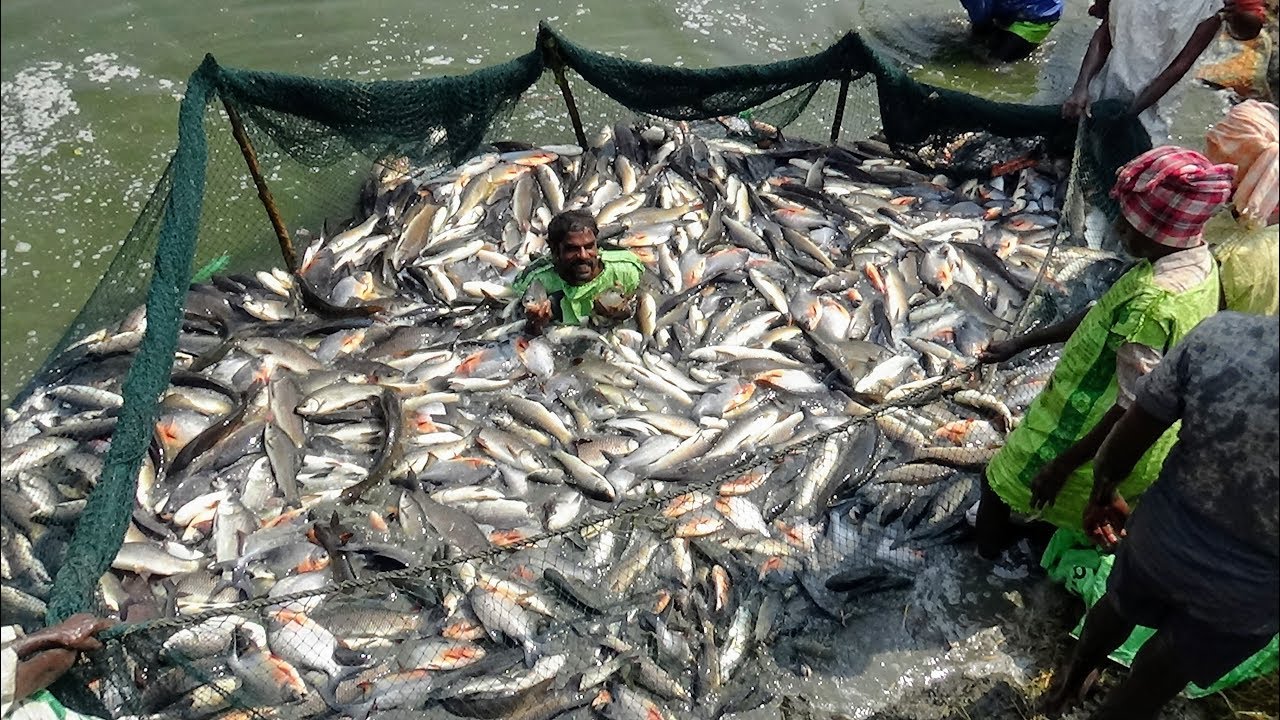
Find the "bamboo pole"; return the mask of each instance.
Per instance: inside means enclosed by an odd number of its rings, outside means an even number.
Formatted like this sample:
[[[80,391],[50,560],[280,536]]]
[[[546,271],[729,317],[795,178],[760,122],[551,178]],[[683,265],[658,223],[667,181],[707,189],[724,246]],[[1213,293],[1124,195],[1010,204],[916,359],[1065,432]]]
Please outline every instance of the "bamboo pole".
[[[564,71],[564,63],[554,39],[548,34],[543,41],[544,61],[551,66],[557,83],[562,93],[579,147],[586,149],[587,143],[580,116]]]
[[[291,238],[276,205],[272,194],[262,174],[256,153],[246,133],[239,112],[222,96],[222,103],[228,115],[233,134],[241,150],[263,205],[276,234],[285,265],[292,272],[297,268],[297,259]]]
[[[830,135],[830,140],[832,145],[836,144],[841,130],[848,92],[851,80],[850,74],[847,70],[841,79],[839,95],[837,101],[833,123]]]

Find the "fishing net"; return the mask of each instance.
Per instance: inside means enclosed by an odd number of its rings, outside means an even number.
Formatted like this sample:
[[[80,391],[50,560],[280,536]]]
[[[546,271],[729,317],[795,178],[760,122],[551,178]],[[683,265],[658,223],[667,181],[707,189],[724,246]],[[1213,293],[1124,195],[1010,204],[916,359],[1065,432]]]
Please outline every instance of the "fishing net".
[[[375,308],[419,332],[397,352],[465,352],[468,373],[510,347],[531,370],[520,382],[552,398],[585,397],[609,352],[590,337],[558,336],[578,385],[538,374],[528,345],[511,344],[494,269],[456,287],[440,277],[478,253],[508,274],[493,245],[529,260],[547,219],[527,209],[552,205],[557,182],[570,197],[606,156],[624,184],[647,182],[643,208],[668,211],[690,193],[719,196],[729,175],[777,183],[777,233],[795,247],[767,249],[818,274],[837,274],[793,227],[842,228],[848,241],[831,251],[857,275],[833,292],[852,304],[897,282],[878,250],[901,206],[938,206],[932,236],[970,248],[977,259],[944,258],[942,271],[1013,256],[1017,301],[988,323],[1004,332],[1062,318],[1098,295],[1124,266],[1082,246],[1085,195],[1101,208],[1113,169],[1145,148],[1139,125],[1102,104],[1079,133],[1052,108],[998,103],[918,83],[880,58],[853,32],[817,55],[769,64],[695,70],[622,60],[581,46],[543,26],[532,53],[467,76],[363,84],[225,68],[209,56],[190,78],[179,116],[179,145],[131,233],[73,326],[6,417],[5,492],[28,497],[29,513],[6,508],[5,620],[32,628],[86,609],[126,620],[56,691],[68,704],[109,717],[421,717],[544,717],[596,711],[620,717],[663,704],[714,716],[772,702],[774,665],[811,673],[815,606],[835,634],[864,597],[910,587],[930,557],[961,537],[993,435],[1030,401],[1054,358],[1038,353],[1001,376],[1028,397],[993,402],[975,386],[972,357],[928,346],[929,377],[896,373],[887,385],[851,375],[844,345],[816,343],[822,395],[758,356],[727,359],[747,381],[726,396],[724,375],[677,376],[645,343],[632,350],[639,379],[620,386],[692,405],[718,401],[710,426],[653,417],[620,424],[638,440],[559,439],[556,422],[517,402],[471,400],[505,394],[503,382],[469,376],[366,397],[307,418],[327,438],[325,448],[274,454],[287,441],[280,416],[258,417],[240,452],[180,453],[215,420],[232,429],[275,399],[246,372],[215,381],[179,377],[238,353],[275,355],[305,385],[325,369],[300,370],[278,343],[292,338],[319,356],[361,355]],[[180,459],[247,482],[292,461],[293,473],[328,454],[338,475],[403,462],[436,492],[400,485],[377,487],[354,514],[274,507],[227,536],[222,528],[246,520],[225,496],[182,493],[196,504],[157,509],[147,473]],[[707,261],[674,270],[690,292],[663,286],[663,250],[622,221],[601,224],[604,245],[632,248],[648,262],[666,349],[733,332],[714,313],[743,305],[799,320],[803,310],[771,309],[769,273],[725,240],[681,255]],[[316,266],[317,256],[378,251],[374,216],[411,223],[436,202],[465,217],[465,183],[447,174],[466,162],[512,173],[488,193],[502,215],[478,250],[472,229],[410,259],[366,281],[394,285],[426,302],[412,308],[360,306],[368,285],[351,291],[352,305],[304,296],[337,292],[342,265]],[[503,451],[479,424],[465,430],[435,406],[452,403],[561,454],[507,457],[503,482],[535,488],[536,503],[485,494],[499,463],[446,451],[391,458],[372,441],[408,416],[415,443],[479,441],[491,454]],[[647,459],[634,497],[594,478],[640,448]],[[207,421],[197,431],[161,422],[181,402],[200,403]],[[1023,235],[977,249],[986,211]],[[824,182],[832,193],[880,193],[864,207],[814,196]],[[393,356],[372,356],[354,372],[374,387]],[[307,541],[253,547],[274,528]],[[116,380],[107,396],[86,391],[107,368]],[[180,382],[196,382],[201,400],[171,392]],[[776,242],[733,228],[736,244]],[[639,180],[617,170],[619,155],[629,155]],[[584,409],[563,405],[581,427],[593,422]],[[567,92],[584,137],[565,118]],[[757,189],[733,195],[759,210]],[[371,449],[367,457],[343,456],[342,445]],[[737,263],[720,281],[709,267]],[[72,422],[57,417],[69,405],[81,409]],[[269,584],[267,574],[308,580]]]

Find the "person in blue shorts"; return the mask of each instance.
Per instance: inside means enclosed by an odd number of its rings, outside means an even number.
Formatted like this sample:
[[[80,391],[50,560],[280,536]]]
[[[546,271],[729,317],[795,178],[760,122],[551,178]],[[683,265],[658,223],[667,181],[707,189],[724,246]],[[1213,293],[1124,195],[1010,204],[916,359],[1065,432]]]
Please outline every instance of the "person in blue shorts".
[[[969,16],[974,39],[984,44],[991,59],[1001,62],[1012,62],[1026,58],[1040,46],[1060,18],[1064,7],[1064,0],[961,0]]]

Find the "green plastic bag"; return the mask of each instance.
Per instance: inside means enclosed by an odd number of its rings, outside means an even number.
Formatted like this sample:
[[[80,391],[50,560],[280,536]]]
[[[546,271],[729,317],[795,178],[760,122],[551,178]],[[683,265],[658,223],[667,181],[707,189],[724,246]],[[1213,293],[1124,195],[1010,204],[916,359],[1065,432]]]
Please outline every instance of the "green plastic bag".
[[[1041,559],[1041,564],[1051,579],[1062,584],[1070,591],[1081,597],[1090,608],[1103,596],[1115,556],[1100,552],[1082,532],[1060,528],[1052,537]],[[1202,688],[1193,683],[1184,688],[1184,695],[1190,698],[1204,697],[1255,678],[1273,673],[1280,667],[1280,635],[1266,646],[1207,688]],[[1122,645],[1109,655],[1110,659],[1126,667],[1130,666],[1139,648],[1155,633],[1155,629],[1139,626]],[[1071,632],[1072,637],[1078,639],[1084,623],[1083,616]]]

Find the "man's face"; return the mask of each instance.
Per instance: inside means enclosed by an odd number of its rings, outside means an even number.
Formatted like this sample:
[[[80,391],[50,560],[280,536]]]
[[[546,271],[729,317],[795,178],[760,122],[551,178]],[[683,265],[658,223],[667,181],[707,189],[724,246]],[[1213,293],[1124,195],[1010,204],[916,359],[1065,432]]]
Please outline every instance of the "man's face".
[[[581,285],[591,281],[598,275],[598,251],[595,234],[588,230],[570,232],[553,251],[553,260],[556,271],[567,283]]]

